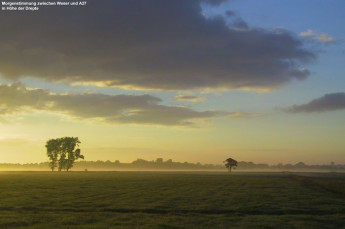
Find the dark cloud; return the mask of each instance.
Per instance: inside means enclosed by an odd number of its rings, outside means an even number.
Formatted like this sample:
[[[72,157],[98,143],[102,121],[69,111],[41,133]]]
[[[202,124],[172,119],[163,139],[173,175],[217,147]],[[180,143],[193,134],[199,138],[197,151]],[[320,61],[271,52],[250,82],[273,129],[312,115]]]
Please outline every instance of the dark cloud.
[[[237,14],[235,12],[231,10],[227,10],[225,13],[226,16],[231,17],[235,16]]]
[[[218,5],[225,2],[230,1],[235,1],[233,0],[203,0],[203,2],[208,3],[214,5]]]
[[[247,30],[249,29],[248,25],[245,21],[240,18],[237,18],[232,25],[233,28],[236,29],[243,30]]]
[[[302,68],[302,65],[313,59],[315,55],[304,48],[298,37],[288,32],[278,32],[257,28],[250,28],[244,20],[236,18],[234,29],[227,25],[222,17],[208,18],[202,17],[201,0],[89,0],[86,7],[47,7],[35,12],[12,12],[3,11],[0,16],[0,26],[2,30],[0,38],[0,74],[10,80],[25,76],[38,77],[49,81],[75,83],[93,83],[105,86],[166,90],[181,90],[211,88],[233,89],[240,88],[262,88],[267,89],[279,87],[295,79],[304,79],[309,75],[309,71]],[[221,0],[209,0],[208,3],[221,3]]]
[[[286,109],[286,111],[296,113],[304,112],[308,113],[315,112],[321,112],[332,111],[336,110],[345,109],[345,93],[335,93],[327,94],[319,98],[313,100],[308,103],[300,105],[295,105],[290,108]]]
[[[47,105],[47,98],[50,96],[48,92],[40,89],[30,90],[23,88],[23,85],[19,84],[20,83],[16,83],[9,86],[5,85],[0,85],[0,114],[12,114],[18,112],[24,108],[37,109],[45,109]]]
[[[230,112],[216,111],[198,111],[185,107],[161,105],[162,99],[149,95],[116,95],[94,94],[53,94],[48,91],[37,89],[30,89],[26,88],[20,83],[9,85],[0,85],[0,115],[17,113],[26,110],[36,110],[52,112],[60,114],[66,114],[72,117],[82,119],[95,119],[106,122],[113,123],[130,123],[175,126],[195,126],[199,120],[230,115]]]

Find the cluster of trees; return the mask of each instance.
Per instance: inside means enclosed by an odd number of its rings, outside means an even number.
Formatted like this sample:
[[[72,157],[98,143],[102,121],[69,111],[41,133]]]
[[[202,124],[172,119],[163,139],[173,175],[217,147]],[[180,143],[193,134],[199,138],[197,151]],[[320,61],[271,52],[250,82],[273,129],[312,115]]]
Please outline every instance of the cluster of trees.
[[[176,162],[171,159],[165,160],[162,158],[158,158],[155,160],[151,160],[137,159],[129,163],[125,163],[118,161],[120,160],[110,161],[111,160],[103,161],[99,160],[95,161],[80,161],[76,162],[73,168],[76,170],[86,170],[84,169],[93,170],[105,170],[109,171],[120,170],[220,170],[224,169],[224,166],[220,164],[201,164],[200,162],[196,163],[184,162]]]
[[[74,162],[80,158],[84,159],[84,157],[81,153],[80,149],[78,148],[80,143],[81,143],[78,138],[79,137],[62,137],[64,138],[51,139],[47,141],[46,146],[47,151],[47,155],[50,161],[49,166],[53,172],[57,167],[59,171],[64,170],[69,171],[73,166]]]
[[[131,167],[143,168],[147,168],[147,169],[151,168],[160,169],[184,169],[189,170],[189,169],[193,170],[194,169],[198,170],[206,169],[204,170],[220,168],[219,167],[219,165],[207,164],[202,164],[199,162],[195,163],[185,162],[175,162],[171,160],[173,159],[169,159],[165,161],[164,160],[163,158],[157,158],[156,160],[152,160],[150,161],[142,159],[138,159],[134,161],[131,163]]]
[[[345,165],[343,164],[336,164],[333,162],[328,163],[330,164],[316,165],[308,165],[302,162],[300,162],[293,164],[287,163],[289,164],[284,164],[280,163],[275,165],[271,165],[263,163],[255,164],[257,163],[250,162],[246,162],[242,161],[238,163],[239,168],[245,170],[269,170],[286,171],[295,170],[302,171],[307,170],[305,171],[312,170],[319,170],[336,171],[340,171],[345,170]]]
[[[106,170],[110,171],[119,170],[181,170],[224,170],[225,166],[221,164],[207,164],[184,162],[177,162],[170,160],[162,160],[159,158],[155,160],[148,160],[138,159],[129,163],[123,163],[118,160],[110,161],[111,160],[103,161],[100,160],[96,161],[75,161],[73,168],[75,170]],[[247,170],[262,171],[304,171],[345,172],[345,164],[330,163],[321,165],[308,165],[301,162],[294,164],[278,164],[274,165],[262,164],[258,164],[251,162],[241,161],[237,163],[237,170],[243,171]],[[50,162],[44,162],[40,163],[28,163],[24,164],[16,163],[0,163],[0,170],[11,170],[15,171],[22,170],[45,170],[50,166]]]

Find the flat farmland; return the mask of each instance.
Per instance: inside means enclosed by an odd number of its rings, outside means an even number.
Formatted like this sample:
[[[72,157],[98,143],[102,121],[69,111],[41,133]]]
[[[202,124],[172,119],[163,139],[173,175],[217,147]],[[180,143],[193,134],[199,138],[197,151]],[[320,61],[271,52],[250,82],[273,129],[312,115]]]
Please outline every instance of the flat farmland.
[[[322,184],[318,183],[318,175],[308,176],[294,175],[283,173],[242,173],[236,172],[232,174],[217,172],[61,172],[0,172],[0,228],[151,228],[290,228],[345,228],[345,195],[330,188],[336,182],[335,188],[342,189],[345,174],[320,174]]]

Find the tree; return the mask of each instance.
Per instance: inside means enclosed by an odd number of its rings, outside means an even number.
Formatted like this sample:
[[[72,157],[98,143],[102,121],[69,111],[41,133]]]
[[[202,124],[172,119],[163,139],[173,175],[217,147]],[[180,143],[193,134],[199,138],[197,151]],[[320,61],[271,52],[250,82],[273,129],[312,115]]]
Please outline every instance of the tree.
[[[59,154],[59,144],[57,140],[55,139],[51,139],[53,140],[49,140],[46,145],[47,151],[47,156],[48,156],[50,161],[49,166],[53,172],[56,167],[57,167],[57,163]]]
[[[78,138],[79,137],[65,137],[63,138],[51,139],[47,141],[46,145],[47,151],[47,156],[49,157],[50,161],[49,165],[52,171],[57,167],[58,167],[58,171],[64,170],[69,171],[73,166],[74,162],[80,158],[84,159],[84,157],[81,153],[80,149],[78,148],[80,143],[81,143]]]
[[[231,158],[229,158],[224,161],[226,169],[227,167],[229,171],[230,173],[232,169],[232,167],[237,167],[238,162],[235,160]]]

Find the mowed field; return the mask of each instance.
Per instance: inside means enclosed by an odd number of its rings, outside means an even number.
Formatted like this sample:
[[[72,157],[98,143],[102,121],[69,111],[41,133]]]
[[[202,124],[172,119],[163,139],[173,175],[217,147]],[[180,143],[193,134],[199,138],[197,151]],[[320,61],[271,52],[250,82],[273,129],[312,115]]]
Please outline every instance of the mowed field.
[[[320,185],[316,182],[317,174],[310,177],[302,177],[279,173],[243,173],[235,172],[231,174],[225,173],[185,172],[95,172],[0,172],[0,228],[133,228],[255,228],[345,228],[345,196],[335,190],[327,189],[327,183]],[[330,175],[332,182],[344,181],[345,174]],[[322,174],[322,180],[327,180],[328,175]],[[344,183],[340,183],[337,187],[341,189]]]

